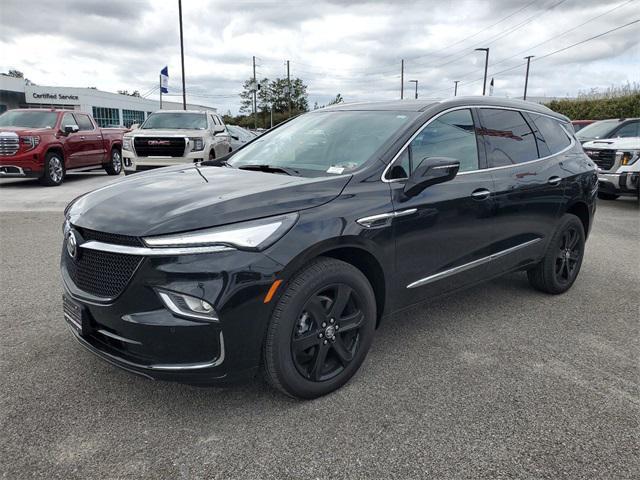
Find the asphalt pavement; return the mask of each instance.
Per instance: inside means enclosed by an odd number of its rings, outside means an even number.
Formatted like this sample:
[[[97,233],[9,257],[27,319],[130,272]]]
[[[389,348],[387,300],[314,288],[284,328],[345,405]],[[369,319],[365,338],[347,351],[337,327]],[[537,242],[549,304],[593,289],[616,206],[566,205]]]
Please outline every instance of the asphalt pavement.
[[[549,296],[530,289],[524,274],[515,274],[432,303],[427,303],[389,318],[378,331],[371,350],[359,373],[343,389],[315,401],[293,401],[275,392],[261,380],[225,388],[205,388],[150,381],[119,370],[88,353],[75,342],[63,321],[58,266],[61,243],[62,209],[65,203],[84,191],[114,180],[102,174],[78,174],[61,187],[45,188],[32,181],[0,180],[0,386],[0,478],[97,479],[145,478],[154,479],[448,479],[469,478],[628,479],[640,477],[640,326],[640,211],[632,199],[600,203],[580,276],[572,289],[562,296]]]

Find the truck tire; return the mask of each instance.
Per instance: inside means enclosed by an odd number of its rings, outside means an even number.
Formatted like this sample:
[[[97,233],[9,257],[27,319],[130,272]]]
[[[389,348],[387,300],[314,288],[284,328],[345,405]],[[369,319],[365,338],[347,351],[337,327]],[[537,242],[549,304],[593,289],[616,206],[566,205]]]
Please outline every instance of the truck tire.
[[[583,259],[585,243],[585,236],[583,224],[578,217],[572,214],[565,214],[561,219],[558,227],[549,243],[544,257],[538,265],[527,271],[528,279],[531,285],[536,289],[543,292],[553,294],[561,294],[570,289],[578,275]]]
[[[45,186],[57,186],[63,183],[65,175],[64,159],[63,159],[62,155],[56,152],[48,152],[45,158],[43,175],[39,179],[41,184]]]
[[[122,155],[120,149],[116,148],[112,148],[110,155],[109,163],[104,164],[104,168],[108,175],[119,175],[122,171]]]

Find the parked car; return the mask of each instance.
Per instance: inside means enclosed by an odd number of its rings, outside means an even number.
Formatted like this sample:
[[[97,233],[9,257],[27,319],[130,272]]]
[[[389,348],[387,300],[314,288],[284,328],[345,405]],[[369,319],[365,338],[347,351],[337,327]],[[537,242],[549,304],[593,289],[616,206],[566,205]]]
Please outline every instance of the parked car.
[[[148,169],[187,163],[195,163],[210,159],[220,158],[226,155],[231,151],[230,136],[221,117],[214,113],[202,111],[180,110],[161,110],[150,115],[141,125],[124,136],[123,156],[125,175]]]
[[[121,151],[124,129],[100,129],[89,114],[74,111],[49,109],[14,109],[0,115],[0,177],[32,177],[39,178],[42,185],[55,186],[62,184],[68,170],[103,167],[109,175],[119,175],[122,169]]]
[[[630,118],[626,119],[622,118],[620,119],[612,119],[597,121],[581,129],[576,135],[581,143],[601,139],[615,138],[640,137],[640,118]]]
[[[606,200],[615,200],[621,195],[632,195],[640,197],[640,164],[638,160],[640,156],[640,137],[611,139],[588,142],[583,145],[585,152],[598,166],[599,189],[598,194],[599,198]]]
[[[196,166],[178,166],[134,176],[79,198],[66,208],[61,269],[64,286],[64,312],[75,338],[91,352],[124,369],[148,377],[196,383],[228,382],[255,373],[261,365],[272,386],[293,397],[312,398],[331,392],[349,380],[363,363],[377,327],[396,311],[513,271],[526,271],[533,288],[555,295],[567,291],[576,280],[583,258],[585,242],[594,219],[597,178],[595,167],[574,137],[568,119],[534,103],[490,97],[457,97],[444,101],[342,104],[305,114],[281,124],[223,160],[206,161]]]
[[[595,120],[574,120],[571,122],[574,128],[574,131],[577,132],[584,128],[585,127],[593,123],[595,123]]]
[[[232,149],[234,151],[258,136],[248,130],[238,126],[232,125],[226,125],[230,135],[230,141]]]

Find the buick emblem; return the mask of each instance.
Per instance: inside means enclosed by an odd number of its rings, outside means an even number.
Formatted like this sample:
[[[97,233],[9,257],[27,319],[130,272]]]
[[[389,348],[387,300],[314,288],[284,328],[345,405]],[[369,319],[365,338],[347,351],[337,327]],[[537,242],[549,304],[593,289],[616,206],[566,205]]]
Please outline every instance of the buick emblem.
[[[77,239],[74,232],[71,231],[68,233],[66,246],[67,252],[72,259],[77,259],[78,253],[78,248]]]

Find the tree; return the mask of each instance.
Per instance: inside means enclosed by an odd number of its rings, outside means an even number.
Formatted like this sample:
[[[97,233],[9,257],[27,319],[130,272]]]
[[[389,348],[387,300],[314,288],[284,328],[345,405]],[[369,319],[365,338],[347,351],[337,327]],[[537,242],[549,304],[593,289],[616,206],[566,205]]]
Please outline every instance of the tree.
[[[332,105],[342,103],[344,103],[344,100],[340,93],[338,93],[334,99],[328,103],[328,105]]]
[[[24,76],[23,72],[20,71],[15,69],[10,69],[8,72],[8,76],[16,78],[24,78]]]
[[[128,90],[117,90],[117,93],[124,95],[135,97],[141,97],[141,95],[139,91],[137,90],[135,90],[131,93],[128,92]]]
[[[278,78],[271,80],[264,78],[258,82],[257,99],[257,109],[259,114],[263,117],[273,109],[273,113],[288,113],[289,109],[288,82],[286,78]],[[291,81],[291,103],[292,113],[297,113],[308,111],[307,87],[299,77]],[[240,93],[241,103],[240,113],[253,113],[253,83],[252,79],[248,79],[243,84],[242,92]]]

